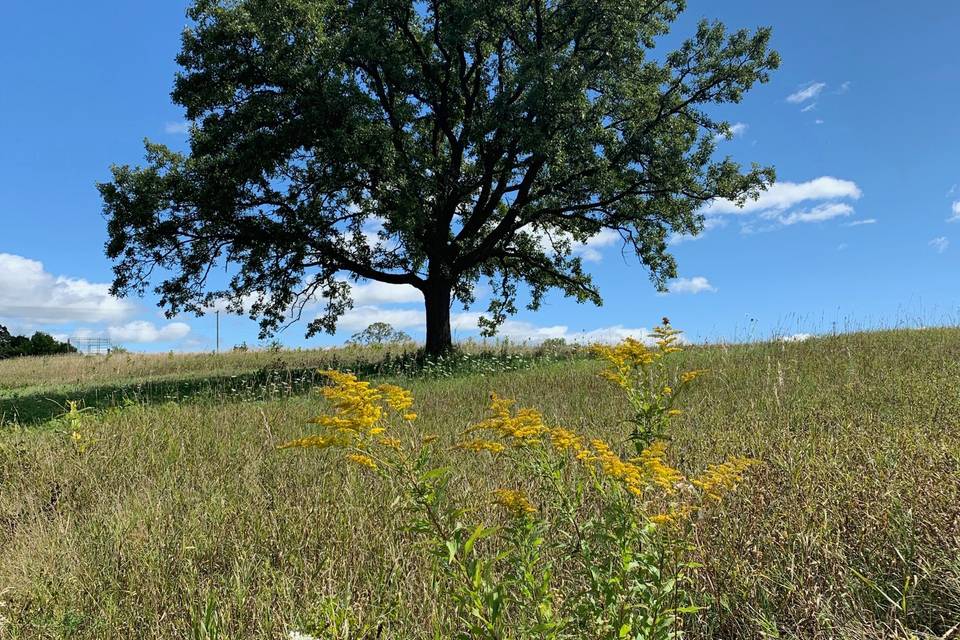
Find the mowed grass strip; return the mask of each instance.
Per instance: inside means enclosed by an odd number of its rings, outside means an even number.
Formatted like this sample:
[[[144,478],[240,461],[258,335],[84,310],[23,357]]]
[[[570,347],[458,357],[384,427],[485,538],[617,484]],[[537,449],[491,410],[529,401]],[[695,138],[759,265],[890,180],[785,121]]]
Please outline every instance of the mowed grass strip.
[[[273,400],[245,401],[225,395],[108,409],[89,414],[86,425],[93,444],[78,454],[63,423],[28,429],[5,427],[0,444],[0,638],[280,638],[305,625],[327,626],[329,637],[431,638],[444,636],[447,612],[413,536],[395,527],[389,488],[324,452],[275,450],[278,443],[309,432],[308,418],[324,410],[322,399],[313,394]],[[802,342],[702,347],[682,353],[682,367],[710,369],[685,400],[671,442],[672,462],[691,474],[735,454],[764,461],[714,515],[697,523],[694,555],[703,565],[692,584],[704,608],[686,629],[690,638],[859,638],[945,636],[960,619],[960,330],[934,329],[845,335]],[[440,434],[443,461],[455,466],[456,489],[468,498],[474,519],[495,518],[487,506],[489,490],[522,482],[484,456],[449,449],[461,432],[483,416],[491,391],[542,410],[548,421],[618,441],[628,407],[615,389],[597,377],[598,362],[575,360],[518,371],[440,379],[395,380],[414,390],[419,418],[410,439],[429,433]]]

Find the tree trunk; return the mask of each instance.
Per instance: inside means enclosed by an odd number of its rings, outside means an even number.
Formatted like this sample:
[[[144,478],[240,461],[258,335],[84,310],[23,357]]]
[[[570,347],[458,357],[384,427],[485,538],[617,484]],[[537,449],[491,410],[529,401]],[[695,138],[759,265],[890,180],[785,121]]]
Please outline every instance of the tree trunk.
[[[444,354],[452,349],[452,342],[450,320],[451,294],[452,287],[445,283],[431,283],[424,291],[426,315],[426,352],[431,356]]]

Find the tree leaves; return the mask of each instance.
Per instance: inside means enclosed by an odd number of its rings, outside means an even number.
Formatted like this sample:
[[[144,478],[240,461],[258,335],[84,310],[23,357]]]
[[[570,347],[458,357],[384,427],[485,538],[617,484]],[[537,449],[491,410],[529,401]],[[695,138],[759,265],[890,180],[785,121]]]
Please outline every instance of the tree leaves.
[[[451,0],[417,3],[407,0],[197,0],[189,12],[194,23],[184,34],[173,98],[193,122],[190,153],[182,156],[159,145],[148,144],[146,168],[114,167],[113,182],[99,185],[109,223],[108,255],[115,260],[115,293],[141,293],[155,277],[163,280],[156,288],[168,313],[203,312],[221,298],[259,320],[265,336],[321,298],[327,304],[307,332],[334,331],[337,318],[351,306],[347,292],[337,285],[344,271],[357,278],[452,291],[457,300],[469,305],[480,277],[490,280],[497,291],[485,322],[492,331],[515,309],[519,283],[535,309],[549,289],[599,305],[601,296],[571,247],[605,231],[618,233],[660,286],[677,271],[665,241],[669,233],[698,233],[703,203],[718,197],[739,201],[755,195],[773,180],[773,170],[755,166],[745,171],[730,159],[714,160],[714,137],[728,126],[702,111],[707,105],[739,101],[755,82],[764,82],[780,60],[769,48],[770,30],[727,32],[720,23],[701,22],[694,37],[666,56],[653,49],[683,7],[683,2],[598,0]],[[229,276],[226,281],[209,276],[222,266]]]

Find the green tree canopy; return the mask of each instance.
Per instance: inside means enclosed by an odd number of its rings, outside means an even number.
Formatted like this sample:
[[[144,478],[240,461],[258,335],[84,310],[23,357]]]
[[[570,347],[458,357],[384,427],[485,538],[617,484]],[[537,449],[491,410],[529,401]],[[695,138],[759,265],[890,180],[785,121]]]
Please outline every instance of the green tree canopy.
[[[99,185],[109,223],[108,256],[115,260],[115,294],[143,293],[152,281],[168,314],[206,311],[219,299],[259,320],[264,337],[320,299],[326,304],[307,332],[334,331],[338,317],[351,305],[349,278],[411,285],[424,292],[428,351],[449,348],[451,302],[473,303],[476,282],[486,278],[494,291],[485,321],[491,330],[517,309],[518,295],[529,293],[529,308],[537,308],[548,289],[600,305],[601,296],[573,249],[602,231],[618,233],[661,288],[677,271],[665,241],[671,232],[696,234],[702,227],[701,205],[717,197],[743,202],[774,180],[773,170],[714,158],[715,137],[730,133],[729,125],[710,116],[704,107],[740,101],[746,91],[778,66],[778,55],[769,49],[770,30],[727,32],[722,24],[702,21],[691,38],[669,53],[656,47],[684,7],[681,0],[195,0],[183,39],[173,97],[193,123],[188,155],[148,142],[146,167],[115,166],[111,182]],[[215,285],[209,273],[228,264],[228,283]]]
[[[412,342],[412,338],[404,332],[396,329],[388,323],[382,322],[374,322],[363,330],[352,335],[349,341],[351,343],[365,345],[373,345],[394,344]]]
[[[30,337],[11,334],[5,326],[0,325],[0,359],[37,355],[50,355],[72,353],[76,353],[77,349],[67,342],[60,342],[45,332],[36,332]]]

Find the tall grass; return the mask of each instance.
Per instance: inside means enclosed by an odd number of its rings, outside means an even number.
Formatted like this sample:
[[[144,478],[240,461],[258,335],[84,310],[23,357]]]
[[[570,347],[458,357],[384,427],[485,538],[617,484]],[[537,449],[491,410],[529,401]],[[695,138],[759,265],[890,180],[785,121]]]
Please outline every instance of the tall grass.
[[[84,414],[91,445],[81,454],[71,440],[67,421],[52,420],[37,428],[1,427],[0,451],[0,638],[280,638],[296,628],[319,627],[335,638],[428,638],[450,620],[422,559],[410,549],[416,540],[390,526],[391,498],[375,480],[344,470],[326,454],[304,456],[276,450],[276,445],[309,432],[306,421],[323,407],[314,394],[240,399],[226,392],[170,401],[159,398]],[[763,461],[745,485],[724,503],[722,513],[699,526],[694,552],[701,565],[691,586],[702,608],[686,631],[689,638],[834,638],[949,637],[960,621],[960,330],[940,329],[844,335],[802,342],[695,348],[684,353],[683,367],[711,370],[689,394],[670,431],[674,465],[689,472],[730,456],[746,455]],[[467,494],[484,495],[504,483],[503,471],[485,459],[449,451],[465,427],[481,419],[492,391],[542,410],[547,421],[611,439],[624,432],[620,422],[630,409],[590,360],[572,360],[515,371],[403,381],[417,397],[418,428],[441,435],[440,458],[454,464],[455,483]],[[223,370],[199,357],[174,373],[156,366],[83,374],[86,386],[142,375]],[[52,370],[36,373],[30,384],[67,384],[74,373]],[[472,513],[484,519],[490,507],[478,497]]]

